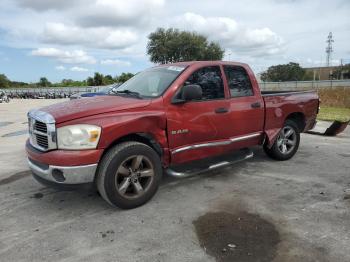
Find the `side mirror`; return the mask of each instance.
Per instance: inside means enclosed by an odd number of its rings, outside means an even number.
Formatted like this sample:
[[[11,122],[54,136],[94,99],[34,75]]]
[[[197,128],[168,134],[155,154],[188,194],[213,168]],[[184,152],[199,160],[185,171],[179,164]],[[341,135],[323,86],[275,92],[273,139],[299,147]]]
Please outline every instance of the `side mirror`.
[[[193,85],[189,84],[191,85],[186,85],[181,88],[176,96],[172,99],[172,103],[175,104],[179,104],[184,103],[188,101],[194,100],[198,100],[202,99],[202,88],[198,85]]]
[[[202,88],[198,85],[185,85],[187,86],[183,86],[182,91],[182,99],[186,101],[197,100],[203,99],[202,98]]]

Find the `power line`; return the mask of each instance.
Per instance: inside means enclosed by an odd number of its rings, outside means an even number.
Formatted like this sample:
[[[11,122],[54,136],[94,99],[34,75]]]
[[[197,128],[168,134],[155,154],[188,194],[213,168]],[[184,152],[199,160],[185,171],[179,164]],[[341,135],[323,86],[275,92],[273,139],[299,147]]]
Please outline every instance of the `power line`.
[[[327,66],[330,66],[332,53],[333,53],[333,48],[332,43],[334,42],[332,34],[332,32],[330,32],[328,36],[326,41],[327,45],[326,49],[327,59]]]

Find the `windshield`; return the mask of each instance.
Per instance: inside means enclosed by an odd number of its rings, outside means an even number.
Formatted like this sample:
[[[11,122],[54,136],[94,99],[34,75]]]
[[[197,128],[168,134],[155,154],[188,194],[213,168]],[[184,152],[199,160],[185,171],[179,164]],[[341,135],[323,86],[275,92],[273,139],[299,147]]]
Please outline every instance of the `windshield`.
[[[112,87],[111,86],[107,86],[109,87],[106,87],[99,89],[98,93],[99,92],[104,93],[108,93],[109,91]]]
[[[118,94],[126,94],[135,93],[142,97],[156,97],[160,96],[181,73],[186,67],[180,66],[166,66],[164,67],[158,67],[149,69],[144,71],[137,74],[126,82],[119,86],[112,89],[112,92]]]

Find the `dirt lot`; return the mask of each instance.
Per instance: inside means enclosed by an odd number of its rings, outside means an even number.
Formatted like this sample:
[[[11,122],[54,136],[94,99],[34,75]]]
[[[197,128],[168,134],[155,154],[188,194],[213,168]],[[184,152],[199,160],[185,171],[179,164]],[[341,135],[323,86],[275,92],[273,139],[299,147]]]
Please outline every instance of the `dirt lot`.
[[[165,176],[158,193],[149,203],[137,209],[125,211],[110,207],[94,192],[59,192],[41,185],[33,180],[27,167],[23,148],[26,137],[26,112],[31,108],[58,102],[58,100],[15,100],[8,104],[0,104],[0,261],[196,261],[350,261],[350,128],[337,137],[324,137],[315,135],[303,134],[300,149],[294,158],[286,162],[278,162],[268,159],[260,148],[254,148],[255,156],[252,160],[221,170],[187,179],[177,180]]]

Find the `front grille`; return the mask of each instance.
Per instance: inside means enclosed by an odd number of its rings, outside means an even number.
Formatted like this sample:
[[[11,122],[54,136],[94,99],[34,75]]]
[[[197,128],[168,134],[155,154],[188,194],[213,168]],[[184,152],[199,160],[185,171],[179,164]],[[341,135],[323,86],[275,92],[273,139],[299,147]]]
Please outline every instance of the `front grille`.
[[[48,149],[48,137],[47,135],[35,134],[36,138],[36,141],[39,146],[45,149]]]
[[[34,129],[38,131],[46,134],[47,132],[47,128],[46,124],[38,121],[35,121],[35,124]]]
[[[51,115],[41,111],[30,111],[28,114],[29,131],[30,137],[30,142],[32,146],[42,151],[46,151],[58,148],[57,147],[56,142],[56,137],[55,122]]]

